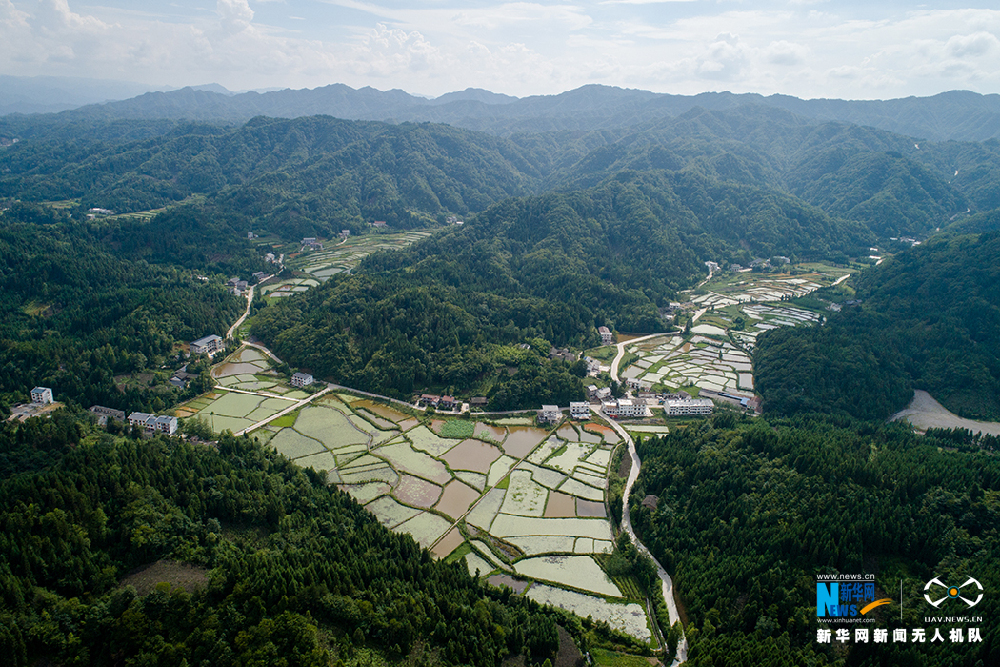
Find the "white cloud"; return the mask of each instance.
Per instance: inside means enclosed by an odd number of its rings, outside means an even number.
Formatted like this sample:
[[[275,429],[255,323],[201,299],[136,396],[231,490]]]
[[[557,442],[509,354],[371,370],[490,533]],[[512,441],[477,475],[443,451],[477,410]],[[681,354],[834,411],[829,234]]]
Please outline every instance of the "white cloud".
[[[771,42],[762,52],[763,57],[767,62],[779,65],[799,65],[803,63],[808,52],[808,48],[800,44],[793,43],[785,40]]]
[[[228,33],[236,33],[241,32],[249,28],[254,15],[253,11],[249,6],[247,0],[217,0],[217,6],[216,11],[220,18],[221,27]]]
[[[590,82],[691,94],[710,89],[785,93],[808,97],[875,97],[929,94],[958,87],[995,93],[1000,87],[1000,10],[923,8],[915,11],[828,2],[820,9],[807,0],[779,3],[675,2],[583,0],[527,1],[473,4],[456,0],[383,0],[333,0],[294,4],[273,0],[217,0],[202,11],[151,0],[128,10],[84,3],[92,0],[0,0],[0,73],[47,74],[119,78],[173,85],[216,81],[232,89],[317,86],[335,82],[438,93],[475,86],[518,95],[558,92]]]

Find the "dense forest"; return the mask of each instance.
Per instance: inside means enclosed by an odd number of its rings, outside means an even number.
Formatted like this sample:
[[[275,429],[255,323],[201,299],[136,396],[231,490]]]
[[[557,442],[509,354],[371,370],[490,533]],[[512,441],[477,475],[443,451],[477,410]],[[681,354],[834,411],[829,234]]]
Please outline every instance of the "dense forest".
[[[907,404],[914,388],[926,390],[950,410],[966,417],[1000,420],[1000,232],[994,231],[978,235],[942,236],[893,257],[860,275],[855,282],[860,304],[831,315],[824,327],[778,329],[760,336],[754,358],[755,386],[764,398],[765,409],[786,414],[801,412],[831,412],[869,419],[883,418]]]
[[[47,207],[15,203],[0,216],[0,393],[10,400],[26,400],[28,391],[36,385],[51,386],[58,400],[71,400],[87,408],[94,403],[127,410],[161,410],[174,404],[182,395],[165,382],[150,387],[152,376],[140,382],[116,381],[115,376],[128,377],[170,364],[170,371],[180,367],[176,342],[197,339],[209,333],[224,333],[246,305],[224,288],[220,277],[203,282],[179,260],[175,265],[156,228],[178,216],[162,216],[150,223],[146,246],[140,224],[78,221]],[[211,385],[207,378],[189,387],[190,392],[202,392]],[[260,259],[251,254],[246,260],[248,266],[259,266]],[[233,268],[233,263],[223,263],[215,269]],[[180,234],[176,225],[170,225],[174,235]],[[238,249],[233,260],[247,251]],[[201,268],[213,268],[207,261]]]
[[[33,419],[23,424],[0,422],[0,465],[6,473],[0,485],[0,654],[7,665],[68,664],[139,664],[289,665],[380,665],[383,657],[413,665],[495,665],[506,655],[524,655],[535,665],[553,657],[558,645],[557,620],[585,642],[581,622],[471,578],[464,563],[443,564],[405,535],[392,534],[348,495],[326,485],[321,475],[301,469],[245,439],[222,437],[216,449],[161,437],[146,441],[96,432],[64,411],[49,420]],[[137,592],[129,573],[146,565],[182,563],[190,583]]]
[[[897,424],[882,425],[814,419],[738,421],[726,414],[636,442],[643,469],[632,492],[632,521],[638,535],[673,576],[677,593],[686,612],[691,665],[775,666],[794,665],[932,665],[944,667],[997,664],[1000,658],[1000,603],[988,594],[976,608],[983,643],[854,645],[836,647],[817,643],[816,574],[874,574],[879,597],[896,598],[903,580],[902,622],[898,602],[875,611],[876,628],[928,628],[923,617],[933,610],[922,602],[923,583],[936,576],[957,580],[975,576],[988,592],[1000,588],[996,524],[1000,518],[1000,466],[995,457],[1000,438],[945,432],[919,437]],[[645,508],[641,502],[647,494],[659,497],[656,509]]]
[[[370,220],[386,220],[395,228],[423,226],[450,213],[467,215],[514,196],[588,189],[626,172],[649,173],[675,202],[672,209],[697,218],[704,232],[722,237],[760,255],[775,253],[825,256],[833,249],[853,256],[879,235],[928,233],[959,212],[995,208],[998,200],[992,175],[1000,171],[1000,152],[993,143],[916,143],[908,137],[839,123],[820,123],[774,107],[743,106],[728,110],[689,109],[682,115],[605,130],[522,132],[503,137],[443,125],[340,120],[325,115],[291,119],[256,117],[237,127],[163,119],[57,122],[50,116],[0,120],[0,134],[23,139],[0,150],[0,195],[30,201],[78,199],[82,210],[97,206],[121,213],[153,209],[204,194],[213,214],[245,232],[248,226],[288,238],[310,235],[327,236],[348,228],[357,234]]]

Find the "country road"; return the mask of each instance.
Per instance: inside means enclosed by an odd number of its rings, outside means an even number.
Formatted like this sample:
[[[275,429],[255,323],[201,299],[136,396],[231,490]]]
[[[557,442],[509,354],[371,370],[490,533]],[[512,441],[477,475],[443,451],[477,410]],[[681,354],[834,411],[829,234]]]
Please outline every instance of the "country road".
[[[634,533],[631,522],[629,497],[633,486],[640,473],[641,463],[635,449],[634,441],[624,428],[613,419],[599,412],[626,443],[631,460],[630,472],[624,489],[622,515],[622,528],[628,535],[639,551],[649,557],[655,565],[662,584],[662,592],[667,605],[671,625],[681,619],[673,596],[672,580],[669,575],[659,562]],[[684,663],[687,659],[688,646],[686,637],[682,637],[677,648],[677,653],[671,665],[675,667]]]
[[[226,338],[228,340],[233,338],[235,332],[238,328],[246,319],[249,314],[253,298],[255,287],[255,285],[249,288],[247,295],[247,304],[246,309],[242,316],[236,320],[236,321],[230,328],[227,333]]]
[[[640,473],[641,465],[633,440],[626,430],[612,418],[599,412],[626,443],[631,460],[630,471],[623,494],[622,527],[640,552],[648,556],[655,565],[662,584],[662,592],[667,605],[671,625],[681,619],[673,595],[672,580],[667,572],[635,534],[632,527],[630,515],[630,496],[632,488]],[[611,377],[619,383],[618,369],[625,352],[625,346],[660,335],[669,335],[657,333],[617,344],[618,353],[613,361],[611,368]],[[682,637],[677,648],[677,653],[671,667],[683,664],[687,659],[688,646],[686,637]],[[655,624],[655,616],[650,618]],[[660,630],[667,631],[668,627]]]

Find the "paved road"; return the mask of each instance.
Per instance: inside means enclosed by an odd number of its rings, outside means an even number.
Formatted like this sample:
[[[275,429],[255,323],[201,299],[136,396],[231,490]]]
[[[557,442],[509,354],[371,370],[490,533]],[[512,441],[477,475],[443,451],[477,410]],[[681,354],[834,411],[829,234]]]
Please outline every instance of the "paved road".
[[[236,330],[245,320],[249,313],[253,297],[255,285],[250,287],[247,293],[247,304],[246,309],[242,316],[232,325],[227,333],[226,338],[227,340],[232,339]]]
[[[622,528],[629,536],[640,552],[650,557],[656,567],[658,575],[661,580],[663,596],[667,605],[671,625],[680,618],[673,595],[671,578],[662,566],[636,536],[633,530],[630,517],[630,507],[629,500],[632,487],[639,474],[641,465],[635,449],[634,441],[620,424],[599,412],[624,440],[627,444],[632,463],[624,491],[622,515]],[[677,654],[673,662],[672,667],[682,664],[687,660],[688,643],[685,636],[678,645]]]
[[[625,353],[625,346],[640,342],[657,336],[666,335],[671,335],[664,333],[655,333],[632,339],[626,342],[618,343],[616,346],[618,351],[615,358],[612,363],[610,372],[611,376],[615,381],[620,383],[618,375],[618,370],[619,364]]]
[[[296,410],[308,404],[314,400],[333,390],[333,386],[327,386],[323,390],[298,401],[287,408],[236,433],[234,435],[239,436],[244,435],[263,426],[280,417]],[[248,394],[254,392],[244,392]]]

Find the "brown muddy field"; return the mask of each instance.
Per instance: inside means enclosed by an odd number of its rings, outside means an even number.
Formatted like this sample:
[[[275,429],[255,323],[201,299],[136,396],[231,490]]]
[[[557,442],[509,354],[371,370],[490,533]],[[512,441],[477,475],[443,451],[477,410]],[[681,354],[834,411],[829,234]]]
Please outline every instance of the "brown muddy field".
[[[544,516],[548,518],[572,518],[577,516],[574,507],[574,498],[573,496],[554,491],[549,494],[549,498],[545,510]]]
[[[476,490],[470,487],[458,480],[453,480],[446,485],[440,500],[434,508],[453,518],[457,518],[463,515],[474,502],[478,499],[481,494]]]
[[[503,454],[496,446],[487,444],[477,440],[468,439],[461,442],[442,456],[452,470],[459,470],[472,471],[484,474],[489,473],[490,465]]]
[[[541,441],[547,437],[548,433],[538,428],[530,427],[521,427],[513,426],[509,428],[509,434],[502,446],[505,453],[515,458],[519,459],[525,456],[533,450]]]

